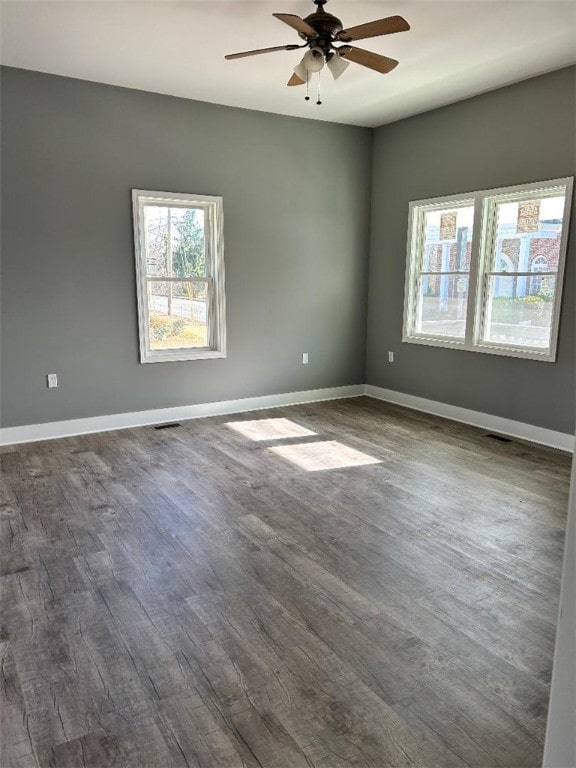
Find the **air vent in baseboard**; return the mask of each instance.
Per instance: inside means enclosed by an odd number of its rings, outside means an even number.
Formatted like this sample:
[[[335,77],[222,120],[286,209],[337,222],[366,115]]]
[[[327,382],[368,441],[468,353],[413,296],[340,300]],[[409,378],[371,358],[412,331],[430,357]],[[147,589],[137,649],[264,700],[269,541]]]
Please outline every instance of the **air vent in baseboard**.
[[[512,442],[512,439],[501,435],[492,434],[488,434],[485,436],[503,443],[507,443]]]
[[[178,427],[182,426],[181,425],[180,423],[166,423],[168,424],[163,424],[154,426],[154,429],[159,430],[170,429]]]

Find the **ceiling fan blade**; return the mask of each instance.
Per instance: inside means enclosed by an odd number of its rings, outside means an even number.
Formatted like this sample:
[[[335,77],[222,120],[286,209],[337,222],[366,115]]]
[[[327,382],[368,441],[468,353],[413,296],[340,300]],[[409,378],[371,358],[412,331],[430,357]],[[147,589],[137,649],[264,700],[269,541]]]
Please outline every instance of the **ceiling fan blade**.
[[[273,16],[277,18],[297,31],[308,38],[314,38],[318,36],[317,31],[305,21],[296,15],[292,14],[274,13]]]
[[[297,86],[302,85],[306,82],[300,78],[296,73],[293,73],[289,80],[287,84],[289,86]]]
[[[409,30],[411,25],[402,17],[397,15],[356,26],[343,30],[337,35],[337,39],[341,41],[346,42],[364,39],[372,37],[396,33]]]
[[[387,73],[394,69],[399,63],[397,60],[383,56],[367,50],[347,45],[338,47],[339,54],[346,59],[381,73]]]
[[[284,50],[295,50],[302,47],[296,44],[288,44],[290,45],[279,46],[253,50],[237,53],[226,55],[224,59],[229,60],[272,52]]]

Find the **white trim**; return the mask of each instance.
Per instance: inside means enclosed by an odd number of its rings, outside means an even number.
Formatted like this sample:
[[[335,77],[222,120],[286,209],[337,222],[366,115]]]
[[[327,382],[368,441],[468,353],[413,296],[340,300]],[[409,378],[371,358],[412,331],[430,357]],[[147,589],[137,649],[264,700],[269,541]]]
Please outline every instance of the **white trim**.
[[[161,192],[132,189],[132,199],[137,289],[140,362],[145,363],[188,361],[226,357],[225,284],[223,220],[223,198],[219,196]],[[203,209],[205,216],[206,251],[207,276],[199,280],[208,283],[208,346],[200,348],[189,347],[170,350],[151,350],[149,335],[148,277],[146,268],[144,217],[142,211],[145,205],[155,205]],[[182,278],[179,282],[194,282],[193,278]],[[177,279],[167,278],[173,282]]]
[[[516,438],[570,452],[575,451],[575,439],[573,435],[548,429],[525,423],[432,400],[408,394],[371,385],[366,385],[365,394],[370,397],[388,402],[415,410],[420,411]]]
[[[94,433],[180,421],[315,402],[357,397],[365,395],[373,398],[502,434],[570,452],[575,451],[574,436],[540,427],[419,397],[412,395],[371,385],[352,385],[198,404],[45,423],[4,428],[0,428],[0,446],[54,439]]]
[[[0,445],[8,445],[60,438],[86,434],[186,420],[313,402],[362,396],[365,392],[365,385],[353,385],[262,396],[224,401],[109,415],[5,428],[0,429]]]
[[[422,273],[425,239],[425,221],[426,213],[437,210],[474,207],[473,236],[477,225],[477,205],[478,193],[466,193],[410,202],[409,207],[404,302],[402,341],[406,342],[458,348],[466,348],[466,337],[434,337],[430,339],[424,334],[419,334],[415,331],[418,300],[418,290],[417,279]],[[469,314],[470,294],[472,287],[474,261],[471,260],[471,272],[448,272],[444,274],[468,274],[467,316]],[[467,317],[464,330],[468,328],[469,317]],[[470,247],[475,243],[474,238]]]
[[[402,342],[461,350],[554,363],[556,358],[563,285],[573,188],[573,176],[551,180],[409,202],[409,207]],[[544,349],[489,341],[483,338],[487,323],[488,287],[487,275],[493,274],[492,258],[495,251],[498,206],[502,203],[534,198],[546,198],[563,193],[565,198],[559,257],[548,347]],[[474,204],[474,215],[465,332],[464,338],[428,335],[417,331],[418,292],[425,241],[424,223],[426,212],[447,208],[457,208]],[[529,275],[546,274],[532,271]],[[509,276],[516,276],[521,273],[511,272]]]
[[[314,402],[357,397],[364,395],[380,400],[513,437],[571,452],[575,449],[574,436],[524,423],[371,385],[359,385],[336,387],[287,393],[151,410],[4,428],[0,429],[0,446],[54,439],[93,433],[222,415]]]
[[[463,351],[480,353],[533,360],[545,362],[555,362],[546,349],[540,351],[536,348],[528,347],[522,349],[502,343],[492,342],[484,342],[476,344],[472,347],[468,347],[463,340],[459,340],[453,337],[432,337],[413,335],[413,336],[402,339],[403,343],[417,344],[425,346],[440,347],[447,349],[458,349]]]

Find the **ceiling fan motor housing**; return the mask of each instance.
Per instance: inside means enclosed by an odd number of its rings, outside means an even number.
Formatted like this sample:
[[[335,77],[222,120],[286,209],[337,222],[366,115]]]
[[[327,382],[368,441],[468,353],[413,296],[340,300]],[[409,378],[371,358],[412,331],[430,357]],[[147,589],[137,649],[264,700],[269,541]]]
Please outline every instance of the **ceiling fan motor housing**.
[[[322,4],[319,4],[316,12],[306,17],[304,21],[312,27],[317,33],[318,37],[310,39],[305,34],[299,33],[300,37],[308,42],[312,45],[321,49],[326,53],[331,49],[333,41],[338,33],[342,31],[343,27],[342,21],[331,14],[327,13],[323,10]]]

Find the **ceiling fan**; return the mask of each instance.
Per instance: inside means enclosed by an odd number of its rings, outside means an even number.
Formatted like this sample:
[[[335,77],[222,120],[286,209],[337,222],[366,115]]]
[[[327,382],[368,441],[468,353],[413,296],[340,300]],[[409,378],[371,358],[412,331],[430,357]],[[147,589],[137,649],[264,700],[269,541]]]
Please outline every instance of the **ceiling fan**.
[[[327,12],[322,8],[328,0],[312,0],[317,6],[316,11],[303,19],[294,14],[274,13],[275,17],[294,29],[305,42],[301,44],[291,44],[247,51],[226,55],[225,59],[230,60],[283,50],[308,49],[300,63],[294,68],[294,72],[288,81],[287,86],[308,85],[311,73],[319,72],[326,65],[336,80],[343,73],[351,61],[386,75],[400,63],[396,60],[349,44],[350,42],[409,30],[410,26],[404,18],[397,15],[344,29],[341,20]],[[318,104],[322,103],[318,95]]]

